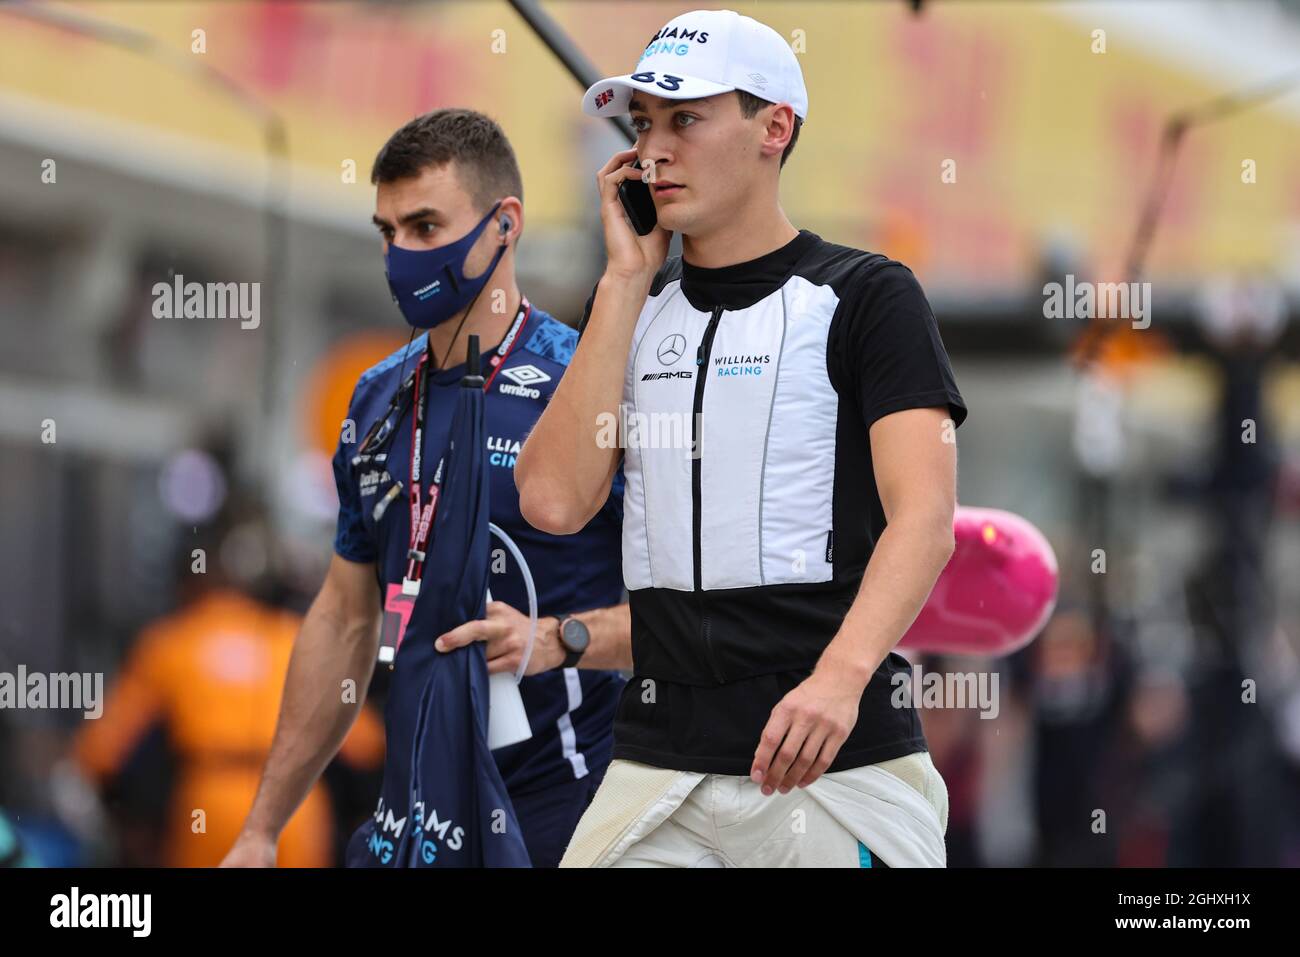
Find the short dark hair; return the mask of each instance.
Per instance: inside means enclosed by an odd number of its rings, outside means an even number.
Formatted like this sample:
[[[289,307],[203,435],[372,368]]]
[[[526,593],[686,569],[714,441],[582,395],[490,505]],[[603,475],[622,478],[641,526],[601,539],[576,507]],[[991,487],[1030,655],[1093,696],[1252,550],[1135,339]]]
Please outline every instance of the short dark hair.
[[[370,177],[372,184],[387,183],[404,178],[417,176],[428,167],[438,167],[454,161],[462,183],[478,211],[485,212],[499,199],[510,196],[523,200],[522,179],[514,151],[500,126],[488,116],[470,109],[449,108],[434,111],[415,118],[394,133],[376,155]]]
[[[772,105],[772,101],[765,100],[746,91],[737,89],[736,91],[742,116],[747,119],[754,117],[761,108]],[[780,165],[783,168],[788,157],[793,150],[798,139],[803,120],[795,114],[792,135],[781,156]]]

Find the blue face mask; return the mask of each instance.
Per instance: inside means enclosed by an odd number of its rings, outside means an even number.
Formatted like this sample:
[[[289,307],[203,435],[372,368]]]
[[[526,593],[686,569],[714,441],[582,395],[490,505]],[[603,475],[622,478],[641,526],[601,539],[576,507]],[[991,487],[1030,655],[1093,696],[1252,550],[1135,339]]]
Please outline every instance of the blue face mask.
[[[401,248],[390,243],[385,258],[387,279],[394,299],[408,323],[417,328],[428,329],[452,318],[470,304],[486,284],[508,247],[502,245],[485,271],[476,278],[467,278],[463,271],[466,258],[480,235],[500,206],[499,201],[466,236],[452,243],[433,249],[415,251]]]

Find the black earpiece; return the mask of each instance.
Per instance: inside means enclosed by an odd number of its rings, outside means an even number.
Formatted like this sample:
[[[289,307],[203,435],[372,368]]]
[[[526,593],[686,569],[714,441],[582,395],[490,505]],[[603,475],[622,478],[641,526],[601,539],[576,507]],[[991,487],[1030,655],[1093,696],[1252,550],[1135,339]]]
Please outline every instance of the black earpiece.
[[[500,231],[502,235],[506,234],[509,230],[512,224],[508,217],[503,217],[500,223]]]

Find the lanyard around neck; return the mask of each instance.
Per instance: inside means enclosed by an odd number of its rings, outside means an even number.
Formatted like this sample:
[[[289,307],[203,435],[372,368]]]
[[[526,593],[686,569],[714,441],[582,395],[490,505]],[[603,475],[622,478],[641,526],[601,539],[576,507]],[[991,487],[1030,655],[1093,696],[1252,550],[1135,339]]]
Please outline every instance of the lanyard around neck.
[[[384,414],[374,421],[371,427],[360,443],[351,464],[355,467],[371,463],[384,464],[387,458],[386,447],[391,443],[396,422],[404,415],[414,390],[416,373],[414,369],[392,397]],[[520,308],[512,325],[497,348],[487,360],[491,371],[483,385],[486,393],[497,370],[511,351],[523,326],[531,315],[531,304],[522,296]],[[426,343],[425,357],[429,351]]]
[[[407,568],[402,584],[402,594],[418,595],[429,540],[439,500],[445,454],[440,459],[429,482],[426,501],[422,475],[424,436],[428,409],[429,380],[432,374],[429,358],[430,352],[426,348],[413,373],[414,405],[409,477],[410,537]],[[505,337],[487,361],[492,371],[485,377],[484,392],[488,390],[495,375],[518,341],[520,331],[531,314],[531,306],[525,298],[521,298],[520,310]],[[377,518],[382,516],[382,509],[400,490],[400,482],[395,482],[388,495],[376,506]]]

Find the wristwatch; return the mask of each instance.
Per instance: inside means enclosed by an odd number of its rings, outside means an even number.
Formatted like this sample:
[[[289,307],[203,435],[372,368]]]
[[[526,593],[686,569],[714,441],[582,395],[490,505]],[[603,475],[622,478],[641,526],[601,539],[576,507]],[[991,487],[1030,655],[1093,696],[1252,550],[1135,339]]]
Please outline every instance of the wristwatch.
[[[566,615],[556,617],[559,623],[558,634],[559,642],[566,653],[561,668],[575,668],[590,644],[590,632],[586,625],[574,616]]]

